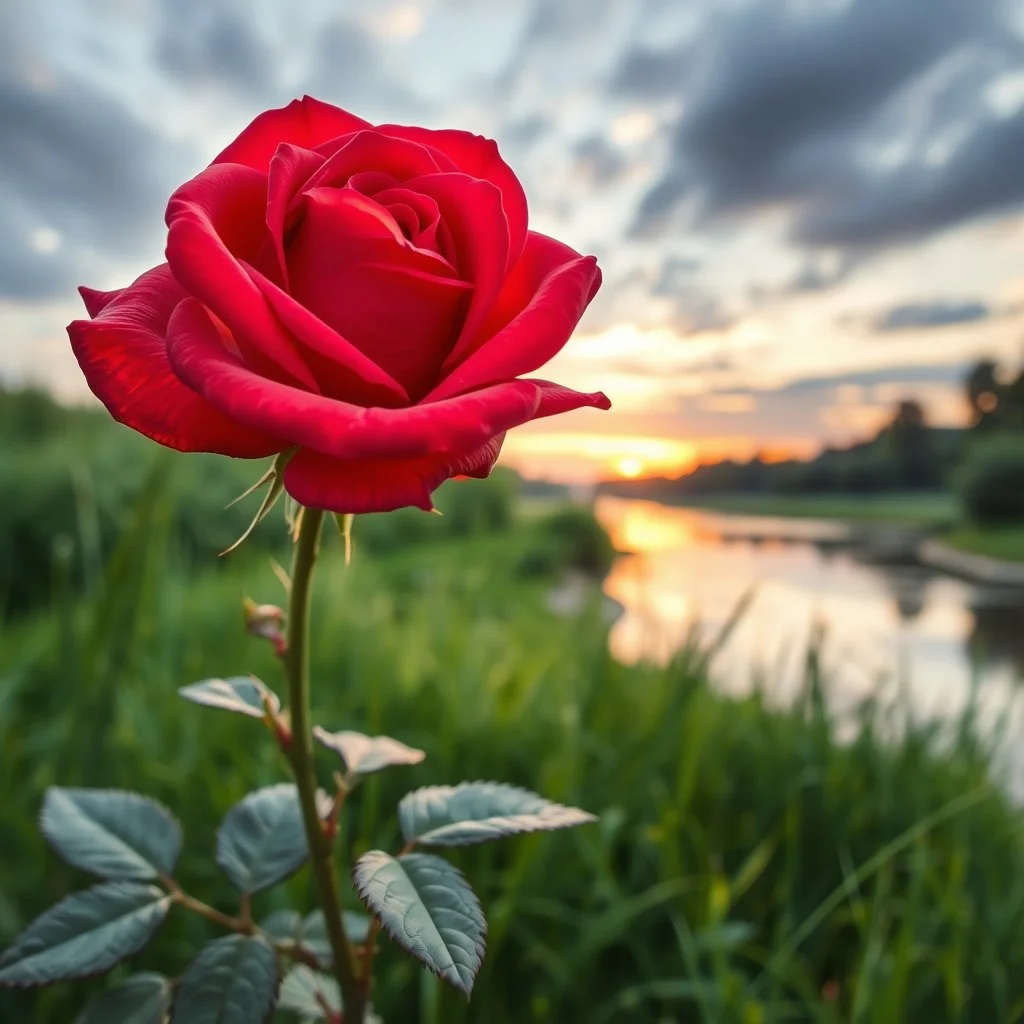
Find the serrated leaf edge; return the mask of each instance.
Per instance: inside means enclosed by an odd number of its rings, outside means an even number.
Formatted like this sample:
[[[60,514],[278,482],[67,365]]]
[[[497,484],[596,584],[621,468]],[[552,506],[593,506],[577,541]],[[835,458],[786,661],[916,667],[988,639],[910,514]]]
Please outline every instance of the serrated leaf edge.
[[[436,784],[420,787],[405,794],[399,802],[399,822],[403,838],[408,842],[429,847],[430,843],[425,841],[430,834],[440,830],[435,829],[418,837],[410,836],[406,833],[400,812],[402,804],[424,792],[432,790],[448,790],[454,792],[464,788],[481,785],[498,787],[510,793],[517,793],[543,800],[550,806],[574,811],[586,816],[586,820],[552,825],[548,828],[524,830],[504,836],[484,837],[446,843],[438,848],[458,848],[523,835],[560,831],[586,824],[593,824],[599,821],[599,816],[585,810],[551,800],[532,790],[512,784],[482,779],[459,782],[454,785]],[[465,819],[451,822],[441,828],[452,827],[456,825],[484,821],[489,819]],[[518,815],[493,815],[494,818],[513,818]]]
[[[401,864],[403,855],[395,856],[382,850],[370,850],[363,854],[353,867],[351,872],[353,884],[356,894],[371,916],[397,945],[440,979],[470,997],[473,985],[466,987],[461,980],[457,983],[448,978],[434,965],[424,960],[413,950],[385,923],[369,902],[365,888],[361,888],[356,874],[361,860],[373,854],[381,854]],[[444,858],[432,853],[417,853],[413,856],[431,857],[444,863],[463,882],[483,922],[482,935],[480,940],[474,944],[481,968],[486,954],[486,941],[489,931],[489,926],[480,900],[462,871]]]

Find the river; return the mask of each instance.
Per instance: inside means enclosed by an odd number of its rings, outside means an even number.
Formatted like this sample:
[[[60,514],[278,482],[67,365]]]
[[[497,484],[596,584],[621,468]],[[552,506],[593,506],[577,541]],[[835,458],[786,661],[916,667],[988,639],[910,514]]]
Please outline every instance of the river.
[[[983,717],[995,721],[1019,713],[1018,684],[1024,676],[1024,591],[984,586],[916,565],[874,565],[855,547],[840,542],[842,527],[823,521],[737,517],[628,499],[602,497],[596,510],[618,549],[630,553],[616,561],[604,590],[626,609],[612,628],[611,649],[622,660],[666,660],[694,628],[704,640],[717,635],[748,592],[752,593],[749,606],[715,660],[715,683],[725,690],[740,694],[761,683],[773,698],[785,702],[798,692],[808,646],[819,627],[830,702],[838,712],[879,691],[904,699],[917,718],[954,717],[976,693]]]

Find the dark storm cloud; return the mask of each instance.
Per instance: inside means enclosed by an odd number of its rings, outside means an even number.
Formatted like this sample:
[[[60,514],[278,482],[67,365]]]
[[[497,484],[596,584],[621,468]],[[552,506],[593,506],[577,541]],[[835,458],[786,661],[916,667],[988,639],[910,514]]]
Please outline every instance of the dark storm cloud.
[[[999,68],[1020,67],[1019,41],[1007,35],[1002,20],[1005,8],[998,0],[865,0],[808,12],[773,0],[761,0],[724,15],[710,15],[689,71],[690,44],[659,56],[648,68],[636,53],[625,60],[616,77],[621,88],[641,92],[661,87],[684,100],[684,112],[676,127],[669,166],[640,203],[635,229],[638,233],[659,230],[684,198],[697,198],[706,217],[773,203],[790,203],[797,211],[797,238],[816,245],[872,244],[876,237],[885,242],[897,232],[922,233],[1013,201],[1021,194],[1002,169],[987,169],[983,162],[997,154],[1019,159],[1017,131],[1013,124],[993,121],[977,130],[985,157],[967,155],[901,183],[901,205],[909,205],[903,224],[886,230],[885,222],[899,204],[884,202],[890,176],[867,176],[859,150],[904,91],[953,54],[972,55],[987,74],[962,75],[956,84],[971,95],[943,96],[947,106],[979,113],[981,88]],[[933,102],[929,117],[943,113]],[[933,123],[934,132],[949,125]]]
[[[645,47],[629,51],[614,75],[611,86],[613,93],[644,99],[661,99],[668,93],[680,91],[685,83],[685,76],[692,64],[692,48],[688,45],[661,49]]]
[[[956,384],[962,381],[967,369],[966,364],[938,364],[920,363],[880,368],[876,370],[852,371],[834,375],[817,375],[797,379],[779,388],[773,389],[771,393],[785,397],[818,392],[824,389],[834,390],[843,386],[858,386],[866,389],[881,385],[904,384],[908,385],[943,384]],[[729,394],[764,395],[765,391],[755,388],[728,388]]]
[[[690,256],[674,256],[666,259],[662,264],[659,270],[657,279],[651,290],[654,295],[663,296],[675,294],[684,289],[692,286],[693,278],[702,268],[702,263],[700,259]]]
[[[984,214],[1010,208],[1024,200],[1024,109],[1009,117],[988,116],[974,125],[968,137],[943,164],[935,166],[922,159],[887,173],[866,174],[844,193],[843,202],[815,201],[797,221],[796,238],[811,245],[869,247],[913,239]]]
[[[521,149],[528,148],[551,130],[553,126],[552,120],[538,114],[532,114],[523,117],[510,119],[504,122],[499,133],[499,141],[506,143],[514,148]]]
[[[979,301],[952,302],[946,301],[935,301],[931,302],[907,303],[892,307],[876,319],[873,326],[880,334],[902,330],[936,328],[980,322],[993,316],[993,309],[986,303]]]
[[[158,64],[169,76],[191,85],[218,84],[241,93],[263,95],[274,91],[276,66],[271,48],[254,27],[248,6],[233,0],[218,3],[205,0],[163,0],[160,22],[153,36],[153,53]]]
[[[619,149],[609,143],[603,136],[594,134],[585,138],[575,145],[574,152],[578,171],[591,182],[598,186],[608,185],[618,179],[628,166],[628,162]]]
[[[171,147],[117,103],[78,80],[54,76],[45,87],[37,87],[9,72],[0,72],[0,236],[3,240],[3,256],[0,262],[0,295],[15,298],[39,298],[62,294],[74,282],[95,278],[97,256],[134,255],[162,222],[163,207],[172,188],[187,176],[187,156]],[[46,245],[48,232],[59,234],[59,246]],[[154,249],[154,263],[160,250]]]

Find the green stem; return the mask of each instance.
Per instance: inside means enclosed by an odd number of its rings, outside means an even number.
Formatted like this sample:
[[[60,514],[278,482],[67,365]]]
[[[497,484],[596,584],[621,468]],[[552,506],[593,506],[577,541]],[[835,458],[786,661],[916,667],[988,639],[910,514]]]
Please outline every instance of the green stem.
[[[316,807],[317,781],[314,768],[308,668],[310,584],[317,555],[324,512],[307,507],[303,510],[294,554],[288,623],[288,644],[284,659],[289,691],[292,739],[285,749],[292,766],[299,794],[310,853],[311,866],[325,920],[335,973],[342,991],[345,1024],[363,1024],[365,1011],[365,994],[356,973],[351,947],[343,926],[338,886],[332,862],[332,844],[325,832]]]

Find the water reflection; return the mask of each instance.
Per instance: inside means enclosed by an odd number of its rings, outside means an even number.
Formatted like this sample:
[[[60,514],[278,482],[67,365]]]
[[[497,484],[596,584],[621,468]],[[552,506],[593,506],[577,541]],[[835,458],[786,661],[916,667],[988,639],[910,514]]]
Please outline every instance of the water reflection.
[[[614,654],[626,660],[667,659],[693,629],[706,639],[720,630],[746,592],[755,587],[752,604],[719,658],[717,677],[725,688],[741,692],[762,680],[781,701],[790,698],[799,686],[803,657],[817,623],[826,633],[825,659],[835,704],[839,707],[885,687],[900,687],[920,716],[954,715],[969,701],[975,682],[985,708],[994,716],[1004,713],[1024,672],[1024,592],[983,587],[916,565],[877,565],[849,543],[844,528],[831,523],[724,516],[624,499],[601,498],[597,510],[618,548],[632,553],[616,563],[605,590],[627,609],[612,631]]]

